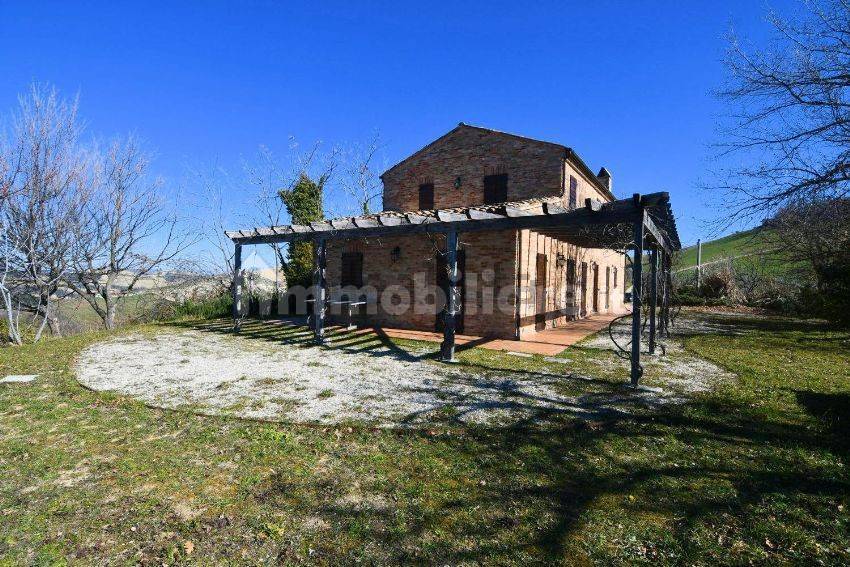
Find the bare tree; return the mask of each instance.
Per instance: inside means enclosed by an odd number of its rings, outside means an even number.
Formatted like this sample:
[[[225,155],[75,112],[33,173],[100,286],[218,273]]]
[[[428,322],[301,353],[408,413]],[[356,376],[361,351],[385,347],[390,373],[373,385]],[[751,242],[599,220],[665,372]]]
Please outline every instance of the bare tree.
[[[379,154],[383,147],[379,132],[375,131],[371,137],[363,143],[356,144],[347,152],[345,157],[344,174],[341,181],[341,185],[346,194],[357,204],[356,214],[371,214],[375,203],[382,197],[382,183],[380,179],[378,168],[383,164],[376,164]]]
[[[725,130],[728,140],[721,145],[721,158],[746,164],[726,170],[722,185],[729,193],[737,218],[772,214],[784,205],[799,199],[811,200],[847,196],[850,177],[850,16],[850,2],[846,0],[805,1],[804,17],[789,22],[772,13],[768,18],[775,31],[773,43],[762,49],[751,49],[744,46],[740,39],[732,35],[727,60],[731,83],[719,94],[733,106],[731,126]]]
[[[234,250],[232,242],[225,235],[225,231],[233,228],[234,223],[241,222],[239,212],[242,203],[235,202],[233,196],[238,194],[238,184],[231,177],[227,169],[215,162],[210,164],[188,168],[189,184],[193,189],[196,232],[200,238],[201,248],[196,259],[197,269],[208,277],[221,278],[228,281],[233,271],[233,258]],[[229,211],[237,211],[236,215]]]
[[[105,328],[112,330],[115,326],[116,310],[121,299],[133,292],[140,279],[162,267],[196,241],[191,235],[181,231],[176,213],[169,213],[161,191],[161,179],[151,179],[148,174],[150,159],[133,136],[123,141],[115,141],[108,148],[98,167],[94,192],[85,209],[84,221],[78,225],[72,250],[72,267],[65,282],[69,288],[86,300],[101,319]]]
[[[79,147],[78,140],[82,128],[77,120],[77,101],[60,99],[55,89],[33,85],[28,95],[19,98],[19,109],[12,119],[12,141],[3,145],[4,162],[12,165],[10,169],[14,172],[7,182],[5,202],[1,212],[5,220],[4,246],[14,247],[6,257],[5,271],[8,278],[5,285],[21,309],[42,319],[34,338],[39,341],[46,324],[57,336],[60,332],[54,300],[68,268],[70,251],[83,208],[89,194],[88,157]]]

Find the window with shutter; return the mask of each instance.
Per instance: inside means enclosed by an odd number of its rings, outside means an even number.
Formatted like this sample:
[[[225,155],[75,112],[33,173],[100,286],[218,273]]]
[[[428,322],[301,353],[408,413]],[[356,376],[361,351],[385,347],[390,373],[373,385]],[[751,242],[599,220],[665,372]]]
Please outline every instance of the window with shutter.
[[[574,210],[577,206],[577,182],[576,177],[570,176],[569,195],[569,208]]]
[[[489,175],[484,177],[484,204],[492,204],[505,202],[508,200],[507,193],[507,186],[508,178],[507,174],[500,174],[498,175]]]
[[[419,186],[419,210],[427,210],[434,209],[434,186],[432,182],[427,184],[423,184]]]
[[[363,252],[344,252],[342,255],[341,286],[350,286],[361,287],[363,284]]]

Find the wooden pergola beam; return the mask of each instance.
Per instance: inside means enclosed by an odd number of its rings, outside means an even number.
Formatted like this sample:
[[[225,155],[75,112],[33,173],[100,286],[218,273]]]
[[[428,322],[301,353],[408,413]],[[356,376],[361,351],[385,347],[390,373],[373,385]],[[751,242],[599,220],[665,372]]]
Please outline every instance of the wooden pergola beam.
[[[494,207],[472,207],[460,210],[450,209],[438,211],[427,216],[422,212],[388,215],[374,215],[315,222],[308,225],[295,225],[245,231],[229,231],[225,234],[234,241],[243,244],[267,244],[324,239],[345,239],[412,235],[424,233],[447,233],[452,230],[463,232],[534,229],[539,230],[579,230],[583,227],[597,227],[607,225],[631,225],[646,207],[657,207],[665,214],[669,209],[662,206],[669,198],[665,192],[605,203],[590,202],[588,206],[576,209],[567,209],[557,203],[509,203]],[[648,215],[644,215],[648,233],[654,241],[668,251],[678,246]]]

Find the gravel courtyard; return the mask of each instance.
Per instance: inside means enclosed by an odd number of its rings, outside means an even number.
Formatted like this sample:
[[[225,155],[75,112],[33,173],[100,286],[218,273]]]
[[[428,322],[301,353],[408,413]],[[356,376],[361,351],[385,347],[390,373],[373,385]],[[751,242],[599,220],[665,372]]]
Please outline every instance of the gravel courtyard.
[[[390,344],[376,343],[367,349],[337,345],[324,349],[306,343],[272,342],[244,336],[193,329],[174,329],[152,334],[135,334],[96,344],[83,351],[76,364],[78,382],[91,389],[129,395],[151,405],[214,415],[230,415],[258,419],[329,424],[357,420],[381,426],[413,425],[448,420],[460,423],[507,424],[555,412],[569,412],[588,419],[628,410],[636,405],[654,405],[682,401],[682,383],[670,390],[633,392],[614,384],[595,381],[592,377],[575,377],[574,381],[588,384],[587,392],[567,395],[562,385],[568,366],[556,363],[556,372],[525,372],[477,370],[463,364],[447,365],[428,360],[429,350],[402,349]],[[716,368],[703,369],[704,361],[698,360],[699,377],[687,379],[686,391],[705,391],[723,372]],[[680,356],[669,364],[682,365]]]

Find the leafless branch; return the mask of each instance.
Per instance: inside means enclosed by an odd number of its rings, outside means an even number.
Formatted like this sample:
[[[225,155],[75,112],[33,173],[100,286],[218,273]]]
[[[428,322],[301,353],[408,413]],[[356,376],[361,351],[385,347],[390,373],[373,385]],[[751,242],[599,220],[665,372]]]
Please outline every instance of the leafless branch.
[[[718,145],[718,157],[725,163],[732,161],[742,164],[721,169],[720,182],[711,186],[723,190],[732,204],[734,215],[732,221],[756,215],[770,216],[784,206],[798,199],[827,199],[847,196],[850,185],[850,78],[850,6],[842,0],[827,0],[823,2],[806,2],[805,16],[789,22],[773,13],[768,18],[774,30],[774,40],[769,46],[759,49],[744,45],[740,38],[732,34],[726,62],[730,77],[729,83],[719,94],[732,108],[730,124],[722,130],[726,140]]]

